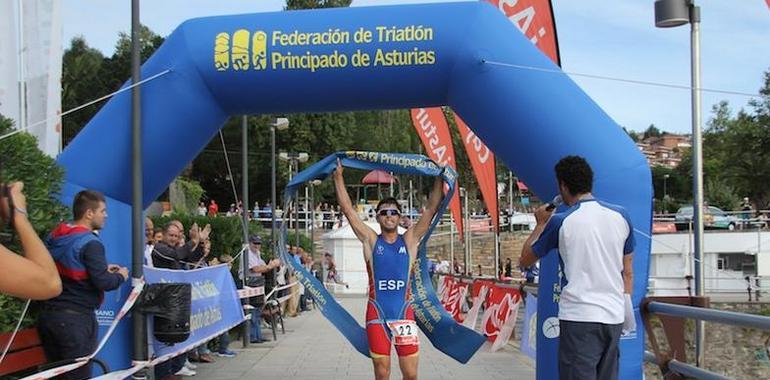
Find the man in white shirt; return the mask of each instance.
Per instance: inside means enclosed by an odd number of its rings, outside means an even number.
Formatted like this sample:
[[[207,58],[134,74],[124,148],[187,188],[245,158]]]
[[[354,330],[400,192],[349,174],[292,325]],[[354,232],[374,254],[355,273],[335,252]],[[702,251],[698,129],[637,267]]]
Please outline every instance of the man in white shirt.
[[[261,248],[261,237],[258,235],[252,235],[249,240],[248,257],[248,263],[249,267],[248,276],[250,278],[259,278],[263,277],[263,273],[270,271],[280,266],[280,260],[274,259],[267,263],[262,259],[260,250]],[[261,316],[258,308],[252,311],[251,318],[251,324],[250,339],[251,343],[260,343],[271,340],[269,338],[263,337],[261,333],[260,322]],[[248,277],[244,283],[247,286],[249,282]]]
[[[632,258],[634,243],[633,227],[628,215],[623,207],[596,200],[592,195],[593,172],[586,160],[577,156],[568,156],[558,161],[555,170],[561,196],[568,209],[553,214],[554,205],[545,204],[535,211],[537,226],[523,246],[519,266],[526,269],[554,249],[558,249],[560,264],[564,276],[559,304],[560,335],[559,350],[559,367],[560,379],[606,379],[613,380],[618,378],[619,351],[618,346],[621,332],[635,330],[636,324],[631,301],[631,294],[633,285]]]

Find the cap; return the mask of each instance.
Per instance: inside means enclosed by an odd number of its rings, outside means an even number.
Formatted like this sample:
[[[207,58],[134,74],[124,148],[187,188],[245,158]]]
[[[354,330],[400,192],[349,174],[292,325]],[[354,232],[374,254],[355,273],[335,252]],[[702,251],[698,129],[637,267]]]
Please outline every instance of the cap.
[[[249,240],[250,243],[260,244],[262,243],[261,238],[259,235],[252,235]]]

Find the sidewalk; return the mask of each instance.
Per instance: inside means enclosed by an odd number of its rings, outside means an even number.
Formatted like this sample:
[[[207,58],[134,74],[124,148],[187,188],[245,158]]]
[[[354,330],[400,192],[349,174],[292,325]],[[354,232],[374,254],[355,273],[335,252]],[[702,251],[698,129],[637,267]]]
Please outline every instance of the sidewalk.
[[[216,379],[220,380],[263,379],[312,380],[321,379],[373,379],[373,372],[370,360],[357,352],[318,310],[313,310],[298,317],[285,319],[286,335],[278,334],[278,341],[254,345],[242,350],[240,341],[234,341],[230,348],[239,354],[234,358],[218,358],[215,364],[198,364],[198,375],[191,379]],[[464,366],[434,348],[426,338],[421,337],[419,378],[424,380],[451,379],[535,379],[534,363],[509,345],[504,349],[494,353],[488,352],[488,343]],[[362,297],[338,298],[339,302],[362,324],[366,299]],[[391,379],[401,378],[395,353],[392,353]],[[272,331],[263,328],[263,334],[272,339]]]

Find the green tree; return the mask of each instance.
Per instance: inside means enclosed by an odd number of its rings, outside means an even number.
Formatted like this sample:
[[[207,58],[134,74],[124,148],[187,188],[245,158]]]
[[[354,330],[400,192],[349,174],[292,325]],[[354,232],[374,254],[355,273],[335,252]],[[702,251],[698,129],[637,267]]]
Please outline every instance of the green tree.
[[[653,124],[650,124],[646,130],[643,133],[642,139],[646,139],[650,137],[660,137],[662,134],[660,130]]]
[[[3,171],[0,175],[0,181],[7,183],[18,181],[24,182],[24,191],[27,201],[27,208],[30,221],[38,235],[43,239],[51,231],[56,224],[69,216],[68,208],[61,204],[56,198],[60,191],[65,173],[62,168],[56,165],[55,161],[40,151],[37,146],[37,138],[23,131],[0,141],[0,150],[3,161]],[[21,313],[23,301],[0,294],[0,332],[8,331],[13,329]],[[13,125],[11,120],[0,115],[0,135],[13,131]],[[11,234],[12,240],[2,243],[17,253],[21,250],[18,238],[15,234]],[[23,326],[28,326],[34,323],[36,318],[33,312],[25,318]],[[2,231],[4,239],[7,231]]]
[[[97,50],[88,46],[85,40],[81,37],[74,37],[70,43],[70,47],[65,50],[62,63],[62,110],[70,110],[108,93],[105,79],[102,75],[102,67],[106,58]],[[95,104],[68,115],[62,119],[63,131],[63,143],[65,147],[97,112],[102,104]]]

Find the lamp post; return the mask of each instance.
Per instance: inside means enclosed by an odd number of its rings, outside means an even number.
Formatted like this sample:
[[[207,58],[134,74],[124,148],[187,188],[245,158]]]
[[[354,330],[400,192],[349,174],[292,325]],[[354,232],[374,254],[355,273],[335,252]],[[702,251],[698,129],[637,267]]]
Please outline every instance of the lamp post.
[[[241,212],[242,224],[243,244],[247,245],[249,241],[248,232],[248,218],[246,209],[248,206],[248,117],[243,114],[242,119],[242,195],[241,199],[242,203]],[[250,267],[249,264],[249,255],[247,251],[242,256],[242,276],[244,288],[246,284]],[[245,321],[242,324],[242,344],[244,348],[248,347],[250,339],[249,328],[249,322]],[[245,299],[246,304],[250,304],[250,298]],[[253,309],[251,313],[258,312]]]
[[[276,235],[276,216],[275,212],[277,200],[276,199],[276,154],[275,150],[276,146],[276,142],[275,133],[276,129],[281,130],[287,129],[289,125],[289,120],[286,118],[277,118],[270,124],[271,140],[271,219],[271,242],[273,250],[272,250],[274,257],[278,251]]]
[[[691,27],[691,90],[692,136],[693,190],[694,244],[694,258],[697,262],[695,266],[695,296],[705,296],[704,265],[702,258],[703,246],[703,192],[701,118],[701,101],[700,90],[701,86],[700,57],[700,8],[694,4],[694,0],[655,0],[655,25],[660,28],[675,27],[689,23]],[[696,321],[696,365],[704,366],[704,325],[702,321]]]
[[[308,153],[304,152],[292,152],[290,153],[284,152],[279,153],[279,157],[281,160],[288,161],[290,166],[289,169],[289,176],[290,181],[293,177],[294,171],[295,169],[297,174],[298,172],[299,163],[306,162],[309,157]],[[299,247],[299,226],[298,222],[299,218],[299,211],[297,206],[295,206],[299,203],[295,201],[293,206],[294,210],[295,244],[296,247]]]
[[[668,192],[666,188],[666,182],[670,176],[668,174],[664,174],[663,177],[663,212],[664,214],[668,214]]]
[[[311,258],[315,261],[315,246],[314,242],[315,222],[315,208],[316,206],[314,192],[314,188],[322,183],[322,181],[317,179],[310,181],[311,215],[310,227],[311,243]]]

